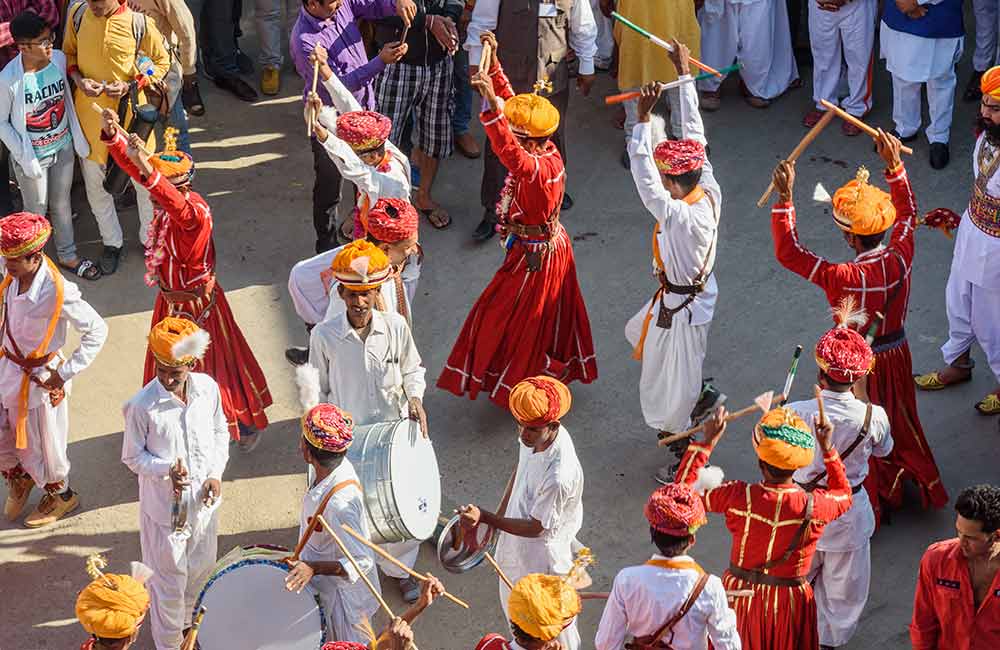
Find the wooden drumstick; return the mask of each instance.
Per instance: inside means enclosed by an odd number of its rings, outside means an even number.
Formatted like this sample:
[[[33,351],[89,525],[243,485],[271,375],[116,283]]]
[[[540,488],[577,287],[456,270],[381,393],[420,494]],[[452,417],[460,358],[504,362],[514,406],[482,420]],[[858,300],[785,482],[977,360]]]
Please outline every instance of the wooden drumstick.
[[[831,112],[827,110],[820,119],[806,134],[800,141],[786,159],[790,162],[794,162],[817,137],[832,120],[835,115]],[[774,190],[774,184],[772,179],[768,187],[757,202],[757,207],[761,209],[767,202]]]
[[[128,140],[130,133],[117,123],[113,123],[116,130]],[[95,103],[91,103],[92,109],[103,116],[104,109]],[[139,149],[141,151],[148,156],[154,155],[146,148],[144,144],[140,144]]]
[[[372,550],[381,557],[420,581],[429,581],[429,576],[417,572],[408,567],[393,556],[369,540],[349,526],[345,524],[340,524],[341,528],[352,537]],[[460,599],[445,591],[442,595],[457,604],[467,609],[470,608],[468,604]]]
[[[704,430],[705,422],[686,431],[674,434],[658,441],[658,446],[666,446]],[[733,420],[744,417],[753,413],[761,408],[757,403],[752,405],[728,414],[725,419],[727,423]],[[780,402],[784,396],[780,394],[773,397],[773,403]]]
[[[180,650],[194,650],[199,629],[206,611],[206,606],[201,606],[196,614],[191,627],[180,648]]]
[[[818,385],[814,385],[814,392],[818,407],[818,414],[819,424],[822,425],[826,421],[823,397],[822,396],[820,387]]]
[[[509,589],[513,590],[513,584],[503,571],[489,552],[484,552],[485,559],[490,563],[501,580]]]
[[[842,119],[852,124],[863,131],[874,139],[878,139],[878,134],[877,130],[856,117],[844,111],[839,107],[824,99],[819,101],[823,106],[828,109],[828,112],[832,112]],[[912,155],[913,149],[901,144],[900,152]]]
[[[356,559],[352,556],[339,536],[332,528],[325,519],[322,514],[317,514],[316,519],[321,525],[331,536],[341,551],[344,556],[353,567],[383,609],[388,615],[390,619],[394,619],[395,615],[384,600],[379,590],[375,588],[365,573],[360,567]]]

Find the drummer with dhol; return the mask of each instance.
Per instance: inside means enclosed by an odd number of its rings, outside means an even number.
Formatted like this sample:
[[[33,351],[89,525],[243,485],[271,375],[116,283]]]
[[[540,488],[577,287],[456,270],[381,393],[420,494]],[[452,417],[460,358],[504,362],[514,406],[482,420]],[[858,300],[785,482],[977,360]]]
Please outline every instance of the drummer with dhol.
[[[346,452],[353,439],[353,423],[349,414],[328,403],[320,403],[310,408],[302,419],[302,432],[300,447],[304,460],[313,468],[316,478],[303,498],[300,523],[300,539],[312,523],[310,519],[325,501],[322,516],[335,531],[344,524],[368,537],[369,531],[360,482]],[[301,552],[299,561],[293,561],[285,586],[291,591],[300,591],[309,583],[317,590],[327,618],[327,633],[335,639],[366,644],[368,639],[359,623],[366,619],[370,621],[378,609],[379,604],[354,567],[345,557],[332,537],[324,530],[314,530]],[[372,551],[345,533],[341,540],[370,582],[378,589],[378,578]]]
[[[121,459],[139,478],[139,530],[143,562],[154,572],[146,583],[151,599],[150,622],[156,650],[177,650],[192,621],[192,611],[201,586],[209,576],[217,559],[217,528],[223,473],[228,461],[229,433],[218,384],[208,375],[191,371],[210,344],[208,333],[187,319],[167,317],[154,326],[149,334],[149,348],[155,358],[156,376],[123,406],[125,423]]]
[[[567,575],[573,567],[572,545],[582,525],[583,515],[582,497],[584,477],[572,440],[560,421],[569,411],[571,403],[570,391],[563,383],[549,376],[538,376],[519,382],[510,393],[509,408],[517,424],[519,435],[519,457],[512,483],[495,514],[471,504],[458,508],[467,528],[481,523],[500,530],[496,554],[497,564],[514,584],[529,574]],[[559,635],[558,640],[566,650],[577,650],[581,646],[575,618]],[[507,619],[511,617],[508,605],[510,590],[500,581],[501,604]]]
[[[379,287],[391,277],[393,271],[388,257],[380,248],[365,240],[357,240],[343,247],[334,259],[330,269],[338,282],[337,289],[339,296],[346,304],[346,311],[315,326],[310,335],[309,363],[319,371],[321,401],[334,403],[353,415],[355,424],[360,426],[409,418],[419,421],[422,434],[427,437],[427,422],[422,400],[425,389],[425,371],[410,329],[404,317],[397,313],[382,311]],[[419,585],[395,565],[379,561],[379,565],[385,575],[398,579],[403,599],[412,604],[419,596]],[[420,543],[417,539],[383,545],[384,549],[412,569],[417,557]]]

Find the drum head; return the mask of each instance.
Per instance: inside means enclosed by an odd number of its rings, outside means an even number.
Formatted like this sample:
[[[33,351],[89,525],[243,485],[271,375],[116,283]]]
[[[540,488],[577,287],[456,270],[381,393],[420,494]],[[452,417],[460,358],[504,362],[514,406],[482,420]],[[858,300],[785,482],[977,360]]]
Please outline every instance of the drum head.
[[[248,558],[222,568],[213,575],[200,593],[195,609],[205,605],[206,611],[198,636],[198,643],[203,650],[316,650],[325,642],[324,613],[310,586],[297,594],[286,590],[283,583],[289,571],[285,563],[269,559]]]
[[[440,477],[436,456],[430,440],[422,436],[417,422],[405,419],[394,429],[389,462],[393,495],[400,520],[414,540],[424,540],[430,538],[437,526],[441,500]]]
[[[497,530],[482,523],[470,532],[460,525],[460,515],[455,515],[445,526],[438,541],[437,552],[439,561],[446,570],[453,573],[463,573],[479,565],[485,557],[486,552],[493,552],[496,546]]]

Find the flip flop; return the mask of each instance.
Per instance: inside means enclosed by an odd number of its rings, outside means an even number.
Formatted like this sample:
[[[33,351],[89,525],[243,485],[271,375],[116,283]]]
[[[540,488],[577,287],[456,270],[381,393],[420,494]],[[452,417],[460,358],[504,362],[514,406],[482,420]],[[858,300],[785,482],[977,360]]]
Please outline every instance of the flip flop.
[[[90,260],[85,258],[79,258],[76,266],[71,266],[62,262],[58,262],[60,267],[74,274],[78,277],[91,281],[95,281],[102,277],[103,273],[100,267]]]
[[[419,209],[420,213],[427,217],[429,223],[436,229],[444,229],[451,225],[452,220],[449,214],[441,207],[437,207],[432,209]],[[442,223],[435,223],[435,217],[439,220],[443,217],[446,220]]]

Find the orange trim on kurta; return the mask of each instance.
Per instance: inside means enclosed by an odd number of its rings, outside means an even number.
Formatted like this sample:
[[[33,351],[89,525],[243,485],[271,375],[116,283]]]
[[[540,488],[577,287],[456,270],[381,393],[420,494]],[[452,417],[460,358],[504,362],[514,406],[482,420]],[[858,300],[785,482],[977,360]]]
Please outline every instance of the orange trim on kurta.
[[[696,562],[692,560],[658,559],[649,559],[644,565],[654,566],[667,569],[684,570],[694,570],[700,575],[705,573],[702,567]]]

